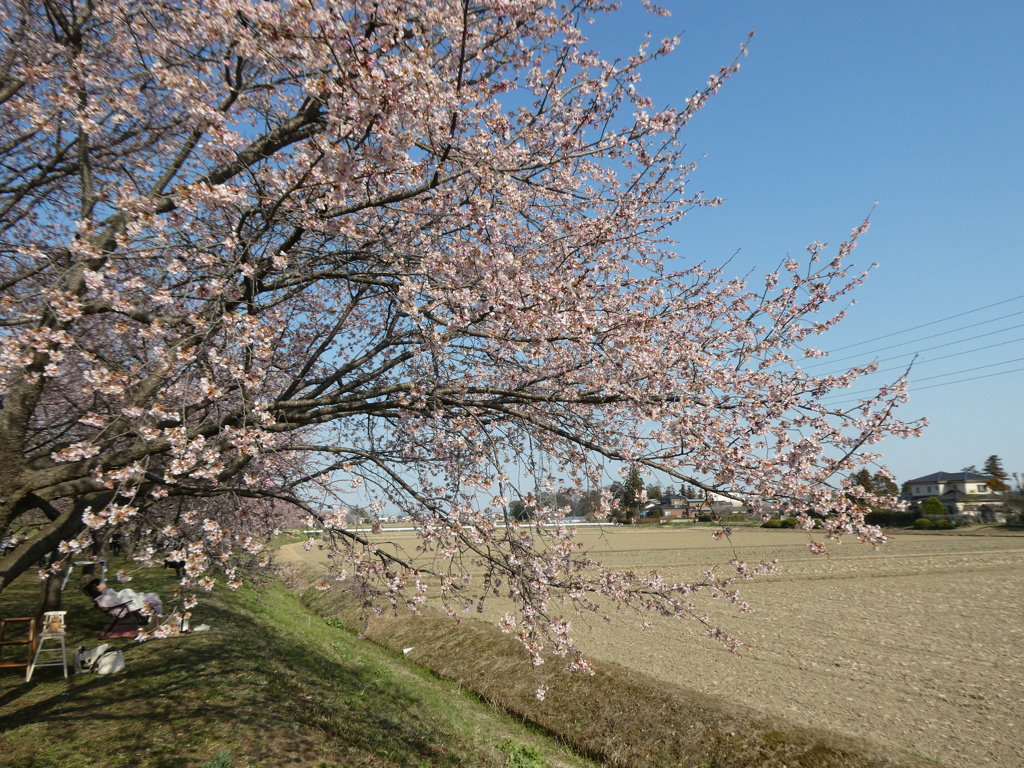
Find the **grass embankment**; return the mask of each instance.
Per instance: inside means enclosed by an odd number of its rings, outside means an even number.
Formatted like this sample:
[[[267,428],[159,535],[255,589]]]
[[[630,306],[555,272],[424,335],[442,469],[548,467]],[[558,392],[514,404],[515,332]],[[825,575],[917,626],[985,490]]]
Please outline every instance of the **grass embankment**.
[[[933,766],[937,764],[908,755],[894,755],[864,741],[822,731],[799,727],[755,713],[743,707],[612,664],[595,662],[595,676],[571,675],[562,671],[563,661],[554,658],[538,668],[532,667],[519,643],[490,624],[469,620],[457,629],[451,619],[428,609],[422,617],[402,616],[373,620],[365,630],[371,639],[394,650],[412,647],[408,658],[476,692],[480,697],[551,733],[580,752],[616,768],[863,768]],[[354,628],[362,627],[354,601],[339,591],[304,591],[303,602],[322,615],[335,617]],[[320,575],[310,566],[299,572],[309,583]],[[538,702],[534,693],[540,684],[548,687],[545,701]]]
[[[239,768],[246,766],[467,766],[532,768],[589,765],[552,741],[400,658],[339,628],[337,619],[322,619],[301,606],[294,595],[278,584],[264,591],[214,592],[196,609],[193,624],[210,623],[212,631],[140,644],[127,640],[99,641],[104,618],[80,593],[74,579],[64,594],[68,623],[68,657],[78,645],[93,647],[104,641],[125,651],[126,669],[113,676],[80,675],[64,680],[58,667],[39,669],[28,684],[21,669],[0,670],[0,764],[21,768],[55,768],[125,766]],[[33,615],[39,583],[30,573],[0,595],[0,617]],[[171,596],[175,585],[171,572],[157,569],[139,573],[131,586]]]

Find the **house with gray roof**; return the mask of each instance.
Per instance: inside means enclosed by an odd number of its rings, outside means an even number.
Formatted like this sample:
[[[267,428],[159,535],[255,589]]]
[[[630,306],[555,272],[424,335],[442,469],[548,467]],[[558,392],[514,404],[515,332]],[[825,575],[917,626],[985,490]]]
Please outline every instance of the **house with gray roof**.
[[[1005,505],[1002,497],[988,487],[989,476],[962,470],[961,472],[939,472],[910,480],[905,485],[909,492],[909,500],[916,505],[930,497],[934,497],[941,501],[949,514],[966,516],[982,522],[1002,522],[1005,518]]]
[[[678,495],[666,495],[648,504],[644,509],[640,516],[645,518],[649,517],[669,519],[692,519],[701,514],[710,514],[714,511],[712,504],[705,499],[697,498],[688,498]]]

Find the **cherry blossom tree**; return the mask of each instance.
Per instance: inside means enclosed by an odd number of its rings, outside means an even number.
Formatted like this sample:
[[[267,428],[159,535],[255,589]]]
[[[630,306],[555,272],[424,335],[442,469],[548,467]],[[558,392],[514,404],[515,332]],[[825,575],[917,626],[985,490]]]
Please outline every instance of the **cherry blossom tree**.
[[[370,606],[419,606],[434,589],[454,615],[498,594],[516,606],[501,622],[537,657],[544,646],[586,668],[570,639],[571,616],[615,605],[702,621],[711,635],[733,644],[699,604],[702,593],[743,605],[730,583],[773,567],[739,562],[684,584],[609,571],[576,547],[571,529],[543,525],[543,507],[522,527],[507,519],[509,501],[560,485],[599,488],[608,471],[651,473],[760,507],[763,499],[803,518],[828,513],[822,537],[849,533],[877,543],[843,479],[876,456],[861,451],[884,437],[917,431],[892,415],[905,393],[900,381],[848,409],[829,406],[825,398],[873,368],[815,377],[800,362],[822,356],[810,342],[833,325],[862,274],[850,272],[850,254],[866,223],[834,250],[815,242],[802,263],[789,258],[764,277],[738,278],[705,263],[680,263],[669,232],[688,211],[720,202],[686,190],[693,163],[683,154],[681,132],[739,65],[726,65],[679,105],[659,106],[643,95],[640,72],[679,41],[643,42],[632,57],[610,61],[591,49],[583,34],[588,17],[612,11],[603,0],[350,0],[344,3],[232,0],[5,0],[0,65],[0,531],[10,546],[0,561],[0,589],[52,549],[71,557],[98,535],[127,525],[154,531],[137,556],[186,561],[186,586],[238,585],[245,567],[267,564],[261,536],[295,508],[322,529],[337,566],[325,584],[356,583]],[[349,506],[409,515],[419,546],[402,548],[347,523]]]

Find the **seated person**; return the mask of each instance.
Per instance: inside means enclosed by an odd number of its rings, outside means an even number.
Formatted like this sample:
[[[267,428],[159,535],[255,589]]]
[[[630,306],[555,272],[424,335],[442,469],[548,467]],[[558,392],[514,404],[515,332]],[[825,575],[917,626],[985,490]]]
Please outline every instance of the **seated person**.
[[[129,611],[141,611],[147,603],[150,607],[154,616],[162,615],[162,601],[156,592],[149,592],[142,595],[129,588],[116,591],[108,587],[105,581],[95,577],[85,586],[84,591],[94,600],[98,607],[106,611],[117,606],[127,603]]]

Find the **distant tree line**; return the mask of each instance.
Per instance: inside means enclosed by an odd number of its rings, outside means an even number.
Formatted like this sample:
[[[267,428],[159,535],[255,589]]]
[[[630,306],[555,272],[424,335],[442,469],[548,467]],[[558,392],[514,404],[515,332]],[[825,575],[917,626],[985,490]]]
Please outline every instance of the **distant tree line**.
[[[568,488],[555,491],[542,490],[529,493],[508,503],[508,513],[511,518],[521,521],[534,519],[542,513],[549,514],[559,517],[573,517],[595,520],[607,518],[607,513],[601,513],[601,502],[602,490],[607,493],[608,498],[618,503],[611,517],[620,522],[630,522],[639,515],[649,503],[673,496],[682,496],[686,498],[702,498],[702,492],[684,483],[678,489],[671,485],[664,488],[657,482],[646,483],[637,468],[632,468],[622,481],[615,481],[601,489],[584,490],[576,488]]]
[[[534,519],[543,510],[558,517],[571,517],[595,520],[608,518],[601,511],[602,489],[581,490],[574,487],[555,491],[539,491],[511,501],[508,508],[510,517],[520,521]],[[619,522],[630,522],[640,514],[648,504],[668,497],[701,498],[702,492],[686,484],[663,487],[657,482],[646,483],[635,466],[627,474],[624,480],[612,482],[603,489],[617,504],[612,517]],[[989,490],[1003,495],[1006,504],[1024,519],[1024,475],[1013,475],[1017,490],[1011,494],[1011,476],[1006,472],[999,455],[990,455],[979,470],[976,465],[965,466],[962,471],[985,475]],[[930,497],[903,510],[869,504],[868,523],[886,526],[908,526],[921,516],[940,516],[948,513],[939,498]],[[851,475],[851,485],[858,486],[874,496],[903,497],[909,499],[911,492],[908,482],[901,484],[890,474],[883,471],[871,472],[865,468]]]

